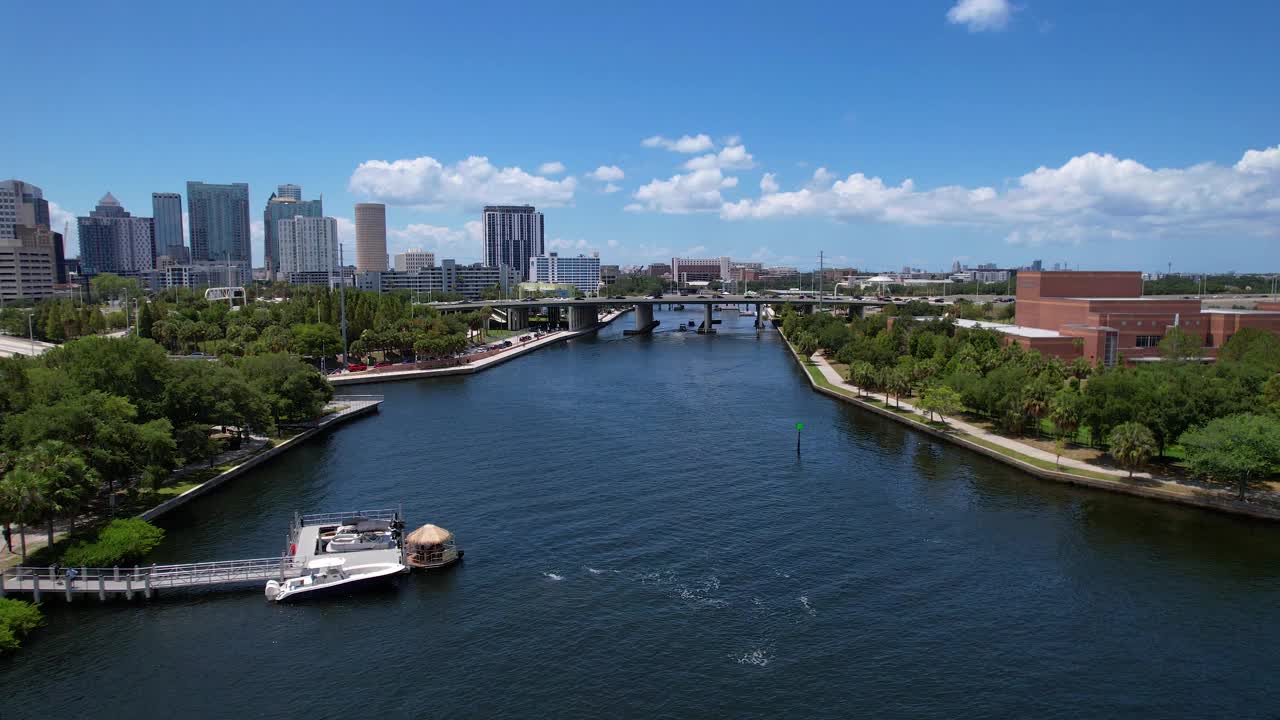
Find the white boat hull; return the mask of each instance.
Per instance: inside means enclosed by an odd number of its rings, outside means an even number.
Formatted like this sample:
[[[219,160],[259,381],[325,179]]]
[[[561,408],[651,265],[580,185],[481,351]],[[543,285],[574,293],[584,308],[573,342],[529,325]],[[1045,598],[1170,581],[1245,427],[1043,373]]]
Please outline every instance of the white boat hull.
[[[375,563],[363,565],[358,565],[342,568],[345,576],[317,581],[309,576],[290,579],[282,583],[273,579],[266,584],[265,593],[269,601],[280,602],[301,600],[337,591],[351,591],[386,580],[407,570],[405,566],[399,563]]]

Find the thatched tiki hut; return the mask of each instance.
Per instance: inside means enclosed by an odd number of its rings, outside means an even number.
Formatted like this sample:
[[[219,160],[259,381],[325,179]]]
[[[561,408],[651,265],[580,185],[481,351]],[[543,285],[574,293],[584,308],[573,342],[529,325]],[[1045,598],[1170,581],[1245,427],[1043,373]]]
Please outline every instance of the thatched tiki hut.
[[[431,524],[427,524],[415,530],[406,537],[405,542],[408,565],[417,568],[429,569],[445,567],[462,558],[464,552],[457,548],[456,539],[449,530]]]

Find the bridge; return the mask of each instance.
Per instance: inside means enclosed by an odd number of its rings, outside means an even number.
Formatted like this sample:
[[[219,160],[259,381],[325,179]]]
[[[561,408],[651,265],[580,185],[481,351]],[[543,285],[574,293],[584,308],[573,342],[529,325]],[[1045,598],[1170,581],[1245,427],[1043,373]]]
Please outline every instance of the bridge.
[[[132,600],[137,594],[149,599],[160,589],[231,588],[273,579],[280,580],[301,576],[307,562],[322,552],[319,535],[322,528],[331,528],[355,517],[401,523],[401,512],[397,509],[380,509],[293,516],[288,535],[291,550],[276,557],[194,563],[104,568],[76,567],[74,578],[67,578],[66,568],[21,566],[0,569],[0,596],[12,593],[30,594],[37,603],[45,595],[63,595],[68,602],[77,596],[96,595],[104,601],[110,596],[122,596]],[[343,553],[342,557],[353,563],[402,561],[404,550],[402,541],[398,541],[396,547]]]
[[[906,304],[910,299],[895,300],[891,299],[860,298],[808,295],[703,295],[628,296],[598,297],[577,299],[555,298],[461,302],[435,302],[427,304],[442,311],[474,311],[486,308],[504,310],[507,315],[507,329],[520,330],[529,327],[530,310],[545,309],[550,323],[559,323],[562,311],[567,311],[569,331],[583,330],[596,324],[601,306],[635,306],[636,333],[647,332],[657,325],[653,318],[654,307],[661,305],[702,305],[704,309],[703,330],[712,332],[714,307],[721,306],[755,305],[757,327],[763,327],[762,306],[792,306],[807,311],[817,305],[847,308],[861,316],[868,307],[880,307]]]

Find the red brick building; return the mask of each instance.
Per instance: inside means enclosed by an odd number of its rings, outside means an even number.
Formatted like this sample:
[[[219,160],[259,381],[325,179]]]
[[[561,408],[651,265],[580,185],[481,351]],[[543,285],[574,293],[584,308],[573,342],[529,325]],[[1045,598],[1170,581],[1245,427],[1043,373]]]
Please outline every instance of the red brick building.
[[[1205,357],[1211,357],[1235,333],[1244,328],[1257,328],[1280,334],[1280,307],[1272,309],[1240,310],[1205,309],[1197,299],[1142,296],[1142,278],[1139,272],[1059,272],[1023,271],[1017,275],[1016,326],[999,328],[1013,343],[1067,360],[1083,357],[1093,364],[1101,360],[1106,365],[1160,357],[1159,342],[1172,326],[1201,339]]]

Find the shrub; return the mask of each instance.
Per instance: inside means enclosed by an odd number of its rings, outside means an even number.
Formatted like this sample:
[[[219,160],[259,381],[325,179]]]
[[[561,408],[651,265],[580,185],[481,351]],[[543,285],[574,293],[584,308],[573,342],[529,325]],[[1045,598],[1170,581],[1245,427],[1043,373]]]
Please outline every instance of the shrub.
[[[108,567],[139,560],[163,541],[164,530],[145,521],[137,519],[117,519],[108,524],[99,534],[97,541],[92,543],[78,542],[65,552],[62,561],[68,567]]]
[[[0,653],[11,652],[19,648],[19,639],[32,630],[41,625],[43,621],[40,611],[34,604],[24,601],[6,598],[0,598]]]

